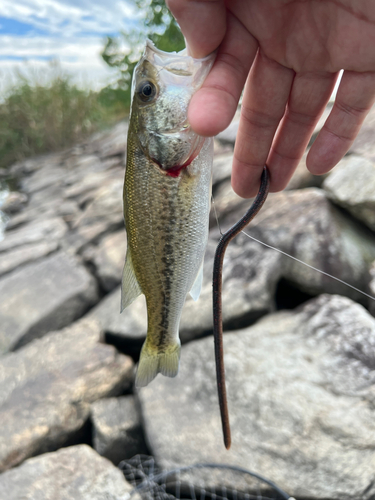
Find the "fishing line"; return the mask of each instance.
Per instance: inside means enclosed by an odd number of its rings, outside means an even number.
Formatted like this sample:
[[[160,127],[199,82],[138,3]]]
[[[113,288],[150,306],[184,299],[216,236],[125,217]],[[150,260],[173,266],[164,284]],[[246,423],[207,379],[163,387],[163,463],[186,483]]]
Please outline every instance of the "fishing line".
[[[266,247],[276,251],[305,266],[324,275],[341,283],[349,287],[367,297],[374,301],[375,301],[375,297],[372,296],[350,284],[340,279],[309,264],[279,249],[259,240],[244,231],[240,231],[249,238]]]
[[[213,194],[211,195],[212,203],[213,207],[215,216],[219,231],[221,235],[222,236],[223,236],[223,232],[222,232],[218,216],[215,204],[215,202]]]

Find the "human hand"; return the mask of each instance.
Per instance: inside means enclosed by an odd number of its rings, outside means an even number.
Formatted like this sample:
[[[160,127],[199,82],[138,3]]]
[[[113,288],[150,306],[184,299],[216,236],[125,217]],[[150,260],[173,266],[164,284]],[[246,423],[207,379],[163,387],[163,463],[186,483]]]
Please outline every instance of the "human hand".
[[[305,150],[315,127],[330,97],[340,70],[344,70],[334,105],[330,114],[307,156],[307,167],[314,174],[326,173],[337,164],[351,146],[368,112],[375,101],[375,2],[371,0],[337,0],[333,1],[295,0],[167,0],[168,6],[180,25],[188,44],[190,54],[195,57],[204,57],[218,48],[216,61],[202,88],[192,98],[189,108],[189,121],[194,131],[205,136],[213,136],[226,128],[233,118],[244,85],[240,124],[235,145],[232,176],[232,187],[240,196],[249,197],[256,195],[264,163],[269,167],[272,191],[280,191],[287,185]]]

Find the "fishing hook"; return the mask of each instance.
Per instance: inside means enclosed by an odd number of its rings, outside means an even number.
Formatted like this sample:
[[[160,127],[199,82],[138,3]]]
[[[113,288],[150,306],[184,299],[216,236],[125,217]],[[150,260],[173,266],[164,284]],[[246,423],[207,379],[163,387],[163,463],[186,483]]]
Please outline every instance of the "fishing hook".
[[[242,218],[226,232],[222,235],[216,249],[213,268],[213,329],[215,349],[215,355],[216,371],[218,394],[222,427],[225,447],[229,449],[231,445],[231,434],[226,390],[223,348],[222,302],[222,276],[223,262],[226,249],[231,240],[243,230],[248,223],[252,220],[262,207],[267,197],[269,190],[269,173],[266,166],[264,166],[259,191],[252,205]]]

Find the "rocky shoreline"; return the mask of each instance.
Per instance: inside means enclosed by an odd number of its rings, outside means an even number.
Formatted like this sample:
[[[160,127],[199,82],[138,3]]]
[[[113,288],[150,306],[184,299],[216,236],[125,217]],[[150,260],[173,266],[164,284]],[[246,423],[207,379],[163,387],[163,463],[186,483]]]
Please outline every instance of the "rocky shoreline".
[[[350,152],[328,176],[316,177],[308,173],[303,159],[285,192],[270,195],[260,214],[245,231],[252,237],[308,263],[311,269],[241,234],[229,247],[225,261],[223,292],[226,364],[233,442],[228,453],[222,443],[216,391],[213,352],[211,298],[211,271],[214,252],[220,234],[212,212],[210,237],[204,267],[204,282],[200,301],[186,300],[179,333],[183,342],[180,373],[175,380],[159,376],[151,385],[137,392],[133,387],[135,366],[146,331],[145,303],[142,296],[120,315],[120,285],[126,245],[122,211],[122,190],[125,162],[127,124],[123,122],[70,150],[18,162],[11,167],[11,176],[18,178],[18,191],[10,194],[2,208],[10,218],[0,250],[0,498],[9,500],[34,499],[123,499],[131,488],[115,465],[137,453],[151,454],[162,469],[200,462],[223,462],[254,470],[269,478],[297,499],[332,500],[371,500],[375,493],[375,301],[311,268],[317,268],[375,296],[375,112],[373,108]],[[236,124],[215,139],[213,194],[221,227],[225,229],[242,215],[250,203],[235,196],[229,184]]]

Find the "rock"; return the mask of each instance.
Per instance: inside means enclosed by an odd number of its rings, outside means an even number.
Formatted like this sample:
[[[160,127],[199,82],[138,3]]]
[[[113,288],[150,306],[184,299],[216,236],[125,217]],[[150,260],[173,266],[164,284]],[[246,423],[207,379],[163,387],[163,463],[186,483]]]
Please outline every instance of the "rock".
[[[375,239],[374,235],[333,206],[326,198],[324,191],[316,188],[270,194],[261,211],[245,230],[245,232],[261,241],[293,256],[322,271],[330,274],[362,290],[367,289],[369,278],[368,269],[372,261],[375,250]],[[281,263],[281,276],[303,291],[312,295],[324,292],[343,294],[360,301],[365,300],[358,292],[330,278],[283,255]],[[240,218],[246,210],[243,204],[239,209],[222,218],[221,223],[223,227],[228,227]]]
[[[234,145],[236,138],[239,126],[239,119],[234,119],[226,129],[219,133],[216,137],[216,139],[225,144],[229,143],[230,144]]]
[[[369,271],[370,278],[369,289],[369,294],[374,298],[368,300],[368,309],[370,313],[374,316],[375,316],[375,260],[371,265]]]
[[[58,241],[62,239],[67,232],[68,228],[62,219],[56,217],[48,219],[32,222],[18,229],[11,230],[6,232],[4,240],[0,242],[0,253],[24,245],[48,240],[49,241]]]
[[[55,153],[50,153],[31,158],[26,159],[15,163],[10,167],[9,172],[11,177],[21,178],[22,177],[31,175],[41,169],[47,168],[51,165],[59,165],[63,159],[64,153],[62,152]]]
[[[321,187],[323,181],[326,176],[320,175],[321,176],[311,174],[307,168],[306,163],[307,151],[303,156],[298,165],[293,175],[285,189],[288,190],[300,189],[304,189],[310,187]]]
[[[351,155],[345,157],[335,168],[329,175],[323,184],[323,188],[326,192],[329,199],[349,211],[352,215],[366,224],[370,229],[375,230],[375,158],[373,162],[357,155]]]
[[[228,463],[233,465],[246,464],[246,468],[264,475],[297,498],[343,500],[357,499],[370,500],[375,495],[375,392],[374,379],[375,321],[363,307],[344,297],[324,295],[311,301],[298,311],[277,313],[266,317],[250,328],[224,335],[226,371],[233,442],[229,453],[224,449],[217,398],[212,337],[192,342],[182,348],[180,374],[174,379],[160,376],[149,386],[138,390],[147,440],[157,463],[165,469],[204,462]]]
[[[47,240],[43,242],[26,245],[1,253],[0,262],[0,276],[14,270],[18,267],[34,261],[46,256],[58,248],[58,243],[55,241],[48,242]]]
[[[122,200],[123,180],[122,176],[110,179],[95,192],[93,199],[90,193],[83,210],[72,222],[72,230],[66,239],[67,246],[70,247],[72,252],[79,252],[86,246],[93,243],[97,243],[103,235],[110,232],[124,227],[123,216],[123,204]],[[78,201],[81,205],[82,200]]]
[[[107,398],[96,401],[91,406],[91,415],[93,426],[93,444],[96,451],[101,455],[107,458],[117,465],[123,460],[131,458],[138,454],[147,454],[147,450],[141,425],[140,415],[133,395],[116,398]]]
[[[44,191],[48,188],[52,187],[56,187],[57,185],[61,185],[66,175],[66,170],[62,167],[52,163],[46,168],[42,168],[35,172],[30,176],[25,178],[20,182],[21,190],[29,194],[34,193],[38,191]]]
[[[230,179],[231,175],[233,158],[233,152],[228,152],[230,153],[220,155],[214,157],[213,164],[213,187],[225,180]]]
[[[16,352],[5,355],[0,359],[0,470],[11,468],[31,456],[53,450],[83,438],[82,433],[88,430],[84,428],[89,418],[90,404],[100,398],[118,395],[130,387],[132,381],[133,363],[130,358],[116,352],[115,347],[99,343],[101,332],[98,324],[88,320],[79,322],[59,332],[53,332],[41,339],[36,340]]]
[[[120,314],[121,294],[121,289],[119,287],[102,299],[99,304],[90,310],[86,317],[94,320],[98,322],[106,335],[106,340],[112,344],[116,345],[121,351],[133,356],[138,356],[141,348],[146,336],[147,328],[147,312],[145,299],[143,295],[139,297]]]
[[[20,211],[24,207],[28,200],[28,196],[23,193],[18,192],[16,191],[12,191],[14,192],[10,192],[5,202],[1,207],[4,211],[10,214],[16,213]]]
[[[366,117],[356,138],[349,151],[349,153],[353,153],[357,155],[360,155],[374,163],[375,163],[375,147],[374,143],[375,125],[375,106],[373,106],[370,111]]]
[[[0,352],[16,349],[22,345],[52,330],[64,327],[79,317],[92,305],[98,300],[96,281],[75,258],[69,257],[62,251],[46,258],[40,262],[30,264],[6,276],[0,280],[0,295],[2,299],[0,303]]]
[[[110,234],[102,239],[98,247],[91,247],[89,252],[84,253],[84,257],[95,266],[95,273],[105,291],[110,291],[121,283],[125,259],[127,238],[126,240],[126,231],[124,229],[117,232]]]
[[[210,213],[210,228],[217,228],[218,224],[217,217],[220,225],[223,221],[224,217],[228,217],[229,214],[235,212],[239,215],[239,207],[243,207],[243,215],[252,202],[252,200],[245,200],[237,195],[233,190],[231,186],[231,182],[228,180],[217,185],[213,193],[213,202]],[[224,233],[229,227],[222,229]]]
[[[125,480],[121,471],[115,467],[107,460],[99,456],[93,449],[86,445],[77,445],[29,459],[20,466],[0,475],[0,497],[5,500],[91,500],[120,500],[120,495],[123,499],[127,498],[132,488]]]
[[[124,121],[120,121],[116,126],[111,128],[109,131],[98,133],[92,138],[87,146],[87,152],[93,151],[99,153],[101,158],[105,158],[124,155],[126,149],[126,145],[128,128],[128,123]]]

